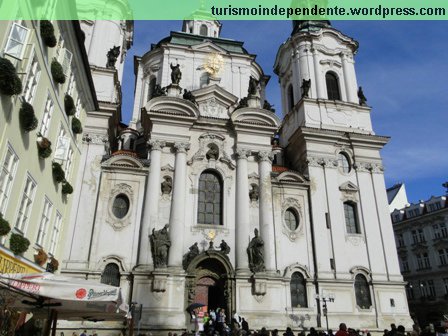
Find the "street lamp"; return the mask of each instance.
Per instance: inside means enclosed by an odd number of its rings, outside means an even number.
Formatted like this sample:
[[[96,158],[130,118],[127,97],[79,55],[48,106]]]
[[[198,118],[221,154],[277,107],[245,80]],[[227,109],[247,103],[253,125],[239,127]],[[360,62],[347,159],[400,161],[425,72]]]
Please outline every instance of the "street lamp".
[[[327,334],[329,330],[328,319],[328,313],[327,302],[334,302],[335,300],[333,292],[328,294],[324,294],[320,295],[319,294],[315,294],[314,297],[319,303],[320,306],[320,301],[324,302],[323,303],[323,313],[325,317],[326,321],[326,326]]]

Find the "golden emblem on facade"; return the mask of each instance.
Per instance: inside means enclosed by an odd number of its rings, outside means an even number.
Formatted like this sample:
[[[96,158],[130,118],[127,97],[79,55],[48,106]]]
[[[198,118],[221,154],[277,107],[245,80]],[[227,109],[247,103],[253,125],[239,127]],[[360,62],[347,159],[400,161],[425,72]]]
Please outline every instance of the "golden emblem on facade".
[[[208,55],[206,59],[204,64],[204,68],[208,74],[212,77],[217,77],[217,76],[220,72],[221,71],[224,64],[224,60],[222,56],[220,54],[216,53],[211,53],[213,54]]]

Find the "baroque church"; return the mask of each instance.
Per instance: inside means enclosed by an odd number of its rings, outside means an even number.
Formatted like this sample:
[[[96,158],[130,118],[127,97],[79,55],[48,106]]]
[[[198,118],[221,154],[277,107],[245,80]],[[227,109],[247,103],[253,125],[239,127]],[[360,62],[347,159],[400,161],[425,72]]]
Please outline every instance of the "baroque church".
[[[273,110],[264,93],[270,79],[241,42],[220,37],[222,24],[213,17],[185,20],[180,32],[172,32],[140,57],[134,58],[135,94],[132,118],[129,125],[111,122],[107,94],[99,98],[103,112],[91,114],[86,122],[81,166],[69,230],[71,241],[67,246],[62,272],[72,276],[93,279],[121,287],[129,302],[141,308],[138,320],[140,330],[154,333],[190,329],[190,316],[186,310],[190,304],[199,303],[206,309],[224,308],[229,319],[235,311],[247,320],[252,328],[284,329],[288,326],[296,330],[328,326],[334,329],[343,321],[350,327],[380,331],[393,323],[411,326],[403,279],[400,272],[389,212],[380,151],[390,138],[374,134],[370,116],[371,110],[358,86],[354,59],[359,43],[332,27],[328,21],[294,21],[291,34],[278,50],[274,65],[281,91],[281,119]],[[94,74],[95,86],[107,91],[107,73]],[[105,328],[121,330],[120,324],[100,324]],[[101,43],[93,28],[86,36]]]

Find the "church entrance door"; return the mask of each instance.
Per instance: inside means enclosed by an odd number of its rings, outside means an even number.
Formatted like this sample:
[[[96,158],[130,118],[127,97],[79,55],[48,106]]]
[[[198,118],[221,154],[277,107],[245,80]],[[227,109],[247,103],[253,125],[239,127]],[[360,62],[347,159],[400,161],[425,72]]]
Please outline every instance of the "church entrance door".
[[[226,304],[224,294],[224,284],[222,279],[215,279],[209,276],[205,276],[197,280],[195,295],[195,302],[204,304],[205,305],[203,309],[204,311],[209,310],[215,310],[218,308],[226,308]]]

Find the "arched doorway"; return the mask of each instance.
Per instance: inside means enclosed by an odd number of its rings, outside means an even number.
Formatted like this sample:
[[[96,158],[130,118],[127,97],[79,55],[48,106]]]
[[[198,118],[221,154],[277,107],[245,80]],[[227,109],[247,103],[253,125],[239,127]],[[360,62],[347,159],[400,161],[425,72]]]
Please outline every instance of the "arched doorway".
[[[193,303],[200,303],[205,304],[204,311],[213,309],[222,308],[226,310],[227,319],[231,319],[231,312],[235,309],[234,288],[234,274],[233,269],[227,256],[216,250],[209,250],[200,254],[191,261],[187,268],[186,304],[185,307]]]

